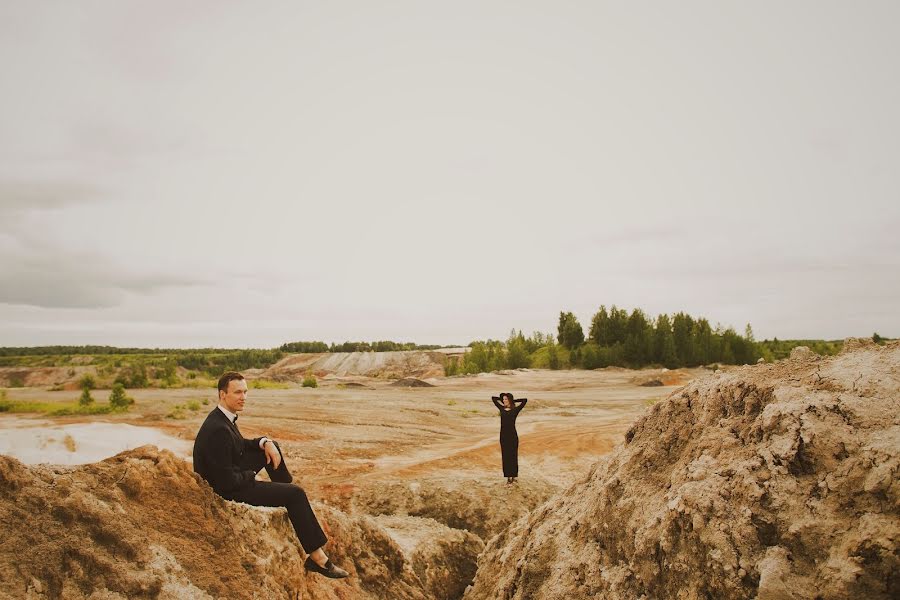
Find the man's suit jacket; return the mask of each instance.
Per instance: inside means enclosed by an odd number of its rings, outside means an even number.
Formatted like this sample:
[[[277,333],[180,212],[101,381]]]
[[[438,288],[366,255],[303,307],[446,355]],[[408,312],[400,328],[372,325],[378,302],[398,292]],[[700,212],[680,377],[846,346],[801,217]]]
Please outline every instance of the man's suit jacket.
[[[218,494],[222,495],[255,485],[256,471],[240,469],[244,452],[259,448],[261,438],[246,439],[241,436],[237,428],[217,406],[208,415],[197,434],[193,449],[193,467],[195,472],[205,479]]]

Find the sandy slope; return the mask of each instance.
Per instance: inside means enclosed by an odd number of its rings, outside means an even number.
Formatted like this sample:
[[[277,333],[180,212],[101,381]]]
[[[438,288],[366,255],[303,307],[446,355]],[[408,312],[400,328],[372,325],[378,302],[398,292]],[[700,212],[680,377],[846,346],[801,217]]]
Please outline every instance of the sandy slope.
[[[823,360],[804,349],[795,350],[790,361],[739,369],[693,382],[654,407],[627,432],[626,442],[594,466],[588,475],[489,542],[466,600],[525,599],[633,598],[886,599],[900,595],[900,342],[883,347],[849,342],[840,356]]]

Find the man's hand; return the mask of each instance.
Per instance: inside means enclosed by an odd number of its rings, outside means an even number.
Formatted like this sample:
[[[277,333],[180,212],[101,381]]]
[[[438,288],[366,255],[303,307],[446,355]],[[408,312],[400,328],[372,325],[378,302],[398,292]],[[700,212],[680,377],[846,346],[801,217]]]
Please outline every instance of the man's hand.
[[[267,440],[264,446],[264,450],[266,457],[266,464],[272,464],[274,469],[277,469],[280,465],[282,459],[279,451],[272,440]]]

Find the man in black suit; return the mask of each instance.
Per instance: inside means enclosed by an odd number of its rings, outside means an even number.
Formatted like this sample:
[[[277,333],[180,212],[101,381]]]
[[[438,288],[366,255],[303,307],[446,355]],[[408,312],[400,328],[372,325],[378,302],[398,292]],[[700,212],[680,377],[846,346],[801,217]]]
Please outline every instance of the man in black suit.
[[[193,450],[193,469],[209,483],[215,492],[226,499],[258,506],[278,506],[287,508],[289,517],[302,546],[308,555],[305,564],[305,569],[333,578],[347,577],[348,573],[332,563],[323,550],[327,539],[319,524],[303,489],[291,483],[293,479],[284,462],[278,444],[265,437],[250,439],[243,438],[236,425],[237,413],[243,410],[248,388],[245,379],[240,373],[226,372],[218,382],[219,405],[207,416],[196,437]],[[264,466],[271,481],[256,481],[256,475]]]

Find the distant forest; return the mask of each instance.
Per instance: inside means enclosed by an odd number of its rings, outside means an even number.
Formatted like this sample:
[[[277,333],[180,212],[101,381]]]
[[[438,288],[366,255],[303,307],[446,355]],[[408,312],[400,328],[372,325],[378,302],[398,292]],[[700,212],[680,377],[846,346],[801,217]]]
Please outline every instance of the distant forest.
[[[749,323],[740,335],[731,327],[711,326],[707,319],[693,317],[683,312],[651,318],[641,309],[625,310],[613,306],[609,309],[603,306],[593,315],[587,333],[572,312],[560,312],[556,334],[536,332],[527,338],[521,331],[513,330],[505,341],[497,340],[472,341],[465,356],[449,358],[445,368],[446,375],[486,372],[513,368],[590,369],[614,366],[634,368],[655,365],[671,368],[752,363],[762,359],[770,362],[787,357],[794,347],[804,345],[820,355],[833,355],[841,350],[842,340],[755,340]],[[458,346],[424,345],[383,340],[370,342],[350,341],[328,344],[322,341],[295,341],[270,349],[172,349],[122,348],[92,345],[80,346],[0,347],[0,366],[13,367],[72,366],[84,363],[80,357],[92,356],[91,363],[107,374],[118,373],[116,380],[129,387],[146,387],[156,381],[163,385],[176,385],[176,368],[189,370],[191,379],[216,378],[224,371],[269,367],[289,353],[424,351]],[[875,333],[872,338],[879,343],[887,340]]]
[[[747,323],[742,336],[731,327],[711,326],[707,319],[693,317],[683,312],[651,318],[640,308],[629,312],[614,305],[609,309],[602,305],[593,316],[586,336],[581,324],[572,312],[560,312],[556,336],[537,332],[526,338],[521,331],[513,330],[505,341],[491,340],[472,342],[465,356],[450,361],[445,369],[447,375],[467,374],[517,368],[592,369],[613,366],[632,368],[659,366],[670,368],[709,366],[713,367],[719,364],[750,364],[762,359],[769,362],[787,357],[793,348],[802,345],[821,355],[833,355],[839,352],[843,344],[843,340],[755,340],[751,326]],[[876,333],[872,337],[878,344],[886,340]]]

